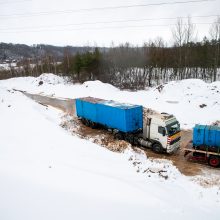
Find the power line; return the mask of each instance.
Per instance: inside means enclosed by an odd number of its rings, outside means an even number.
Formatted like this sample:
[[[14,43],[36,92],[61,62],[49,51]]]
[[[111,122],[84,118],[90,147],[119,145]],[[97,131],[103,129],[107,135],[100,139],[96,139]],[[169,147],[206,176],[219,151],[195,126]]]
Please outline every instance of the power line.
[[[109,10],[122,9],[135,8],[140,7],[159,6],[169,5],[182,4],[196,3],[207,2],[212,2],[217,0],[189,0],[187,1],[180,1],[168,2],[154,3],[144,4],[128,5],[114,6],[104,7],[90,8],[86,8],[69,10],[65,10],[49,11],[25,14],[23,13],[18,14],[14,14],[0,15],[0,17],[5,18],[9,17],[12,18],[13,16],[16,17],[25,17],[40,16],[54,14],[64,14],[81,12],[88,11],[96,11]]]
[[[0,31],[9,30],[19,30],[34,29],[49,28],[60,27],[77,26],[85,25],[102,24],[107,24],[118,23],[135,22],[145,21],[160,20],[175,20],[179,18],[181,19],[185,19],[189,18],[189,16],[184,16],[186,17],[172,17],[154,18],[150,18],[136,19],[118,20],[109,21],[93,22],[74,23],[67,24],[53,25],[35,26],[36,27],[30,26],[26,27],[10,28],[0,28]],[[213,17],[217,17],[220,15],[202,15],[198,16],[190,16],[191,19],[192,18],[204,18]]]
[[[132,26],[133,25],[127,26],[119,26],[103,27],[99,27],[83,28],[65,29],[49,29],[51,30],[47,29],[43,30],[25,31],[1,32],[1,34],[3,34],[8,33],[6,34],[13,33],[17,33],[15,34],[27,32],[29,33],[42,32],[53,32],[70,31],[81,31],[86,30],[84,31],[90,30],[94,30],[111,29],[116,29],[133,28],[138,28],[155,27],[161,27],[170,26],[174,26],[177,24],[161,24],[157,25],[142,25],[136,26],[138,25]],[[194,25],[210,25],[214,23],[212,23],[191,23]]]
[[[19,1],[0,1],[0,5],[5,4],[14,4],[26,2],[30,2],[33,0],[23,0]]]

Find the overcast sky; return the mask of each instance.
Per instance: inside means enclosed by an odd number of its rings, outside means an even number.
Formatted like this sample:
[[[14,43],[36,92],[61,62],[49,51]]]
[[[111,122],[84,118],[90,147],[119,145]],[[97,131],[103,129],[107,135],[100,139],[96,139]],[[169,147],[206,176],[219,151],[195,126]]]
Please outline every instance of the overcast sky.
[[[0,42],[15,43],[22,43],[30,45],[39,43],[66,46],[64,45],[83,46],[88,45],[92,46],[95,44],[99,46],[110,46],[113,41],[115,45],[122,43],[129,42],[135,45],[141,45],[150,39],[153,39],[159,36],[163,38],[170,44],[172,41],[172,24],[176,23],[176,19],[160,19],[163,18],[171,18],[191,16],[194,23],[201,23],[196,25],[198,40],[202,39],[204,35],[209,36],[209,32],[210,24],[203,23],[211,23],[217,18],[211,15],[220,15],[220,0],[205,2],[183,4],[144,6],[140,7],[120,8],[96,10],[93,8],[102,8],[116,6],[136,5],[145,4],[184,1],[188,0],[113,0],[109,1],[101,0],[11,0],[0,0]],[[209,17],[194,17],[196,16],[211,16]],[[78,10],[80,9],[93,9],[91,10]]]

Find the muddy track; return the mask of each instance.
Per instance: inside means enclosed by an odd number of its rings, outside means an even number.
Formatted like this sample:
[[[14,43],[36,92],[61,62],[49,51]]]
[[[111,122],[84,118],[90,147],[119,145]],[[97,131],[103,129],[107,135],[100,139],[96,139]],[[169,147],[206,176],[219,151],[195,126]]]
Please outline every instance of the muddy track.
[[[75,129],[72,129],[72,132],[83,138],[88,139],[92,138],[99,144],[111,150],[114,150],[113,146],[116,146],[114,151],[121,151],[117,148],[127,148],[123,144],[119,144],[117,140],[114,139],[112,133],[106,130],[94,129],[84,126],[79,119],[75,117],[75,99],[67,99],[44,96],[39,94],[30,94],[24,91],[23,94],[41,104],[45,105],[49,105],[59,109],[74,117],[69,122],[65,122],[62,126],[64,127],[71,126],[66,123],[71,123]],[[220,174],[220,169],[211,168],[205,164],[202,164],[189,161],[183,156],[183,149],[192,138],[192,130],[183,130],[181,140],[181,146],[180,150],[176,153],[172,155],[162,154],[158,154],[154,153],[151,149],[142,148],[145,152],[148,157],[153,158],[166,159],[171,160],[176,167],[180,170],[180,172],[188,176],[193,176],[204,173],[211,172],[216,174]]]
[[[74,99],[58,98],[56,96],[56,98],[49,96],[45,96],[38,94],[31,94],[24,91],[21,91],[23,94],[39,103],[43,105],[49,105],[59,109],[71,115],[75,115],[75,101]]]

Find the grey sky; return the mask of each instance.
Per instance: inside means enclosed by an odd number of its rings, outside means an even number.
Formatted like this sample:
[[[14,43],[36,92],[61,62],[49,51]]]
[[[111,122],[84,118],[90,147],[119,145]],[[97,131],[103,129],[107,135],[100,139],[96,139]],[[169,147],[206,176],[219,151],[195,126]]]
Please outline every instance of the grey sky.
[[[127,42],[134,44],[142,45],[146,41],[160,36],[165,39],[169,44],[172,41],[171,24],[175,24],[176,20],[171,19],[151,20],[143,20],[144,19],[173,18],[181,16],[186,17],[190,15],[194,23],[212,23],[216,17],[210,17],[196,18],[192,16],[220,15],[220,0],[209,2],[192,3],[186,4],[167,5],[143,7],[136,7],[119,9],[107,10],[77,11],[69,13],[46,13],[46,15],[42,15],[33,16],[33,13],[59,11],[63,11],[90,8],[99,8],[113,6],[130,5],[169,2],[173,2],[176,0],[113,0],[109,1],[99,0],[44,0],[0,0],[0,42],[24,43],[30,45],[40,43],[59,45],[92,45],[96,44],[100,46],[109,46],[112,41],[116,44]],[[204,35],[209,36],[209,29],[210,25],[204,24],[199,24],[195,26],[198,33],[198,39],[201,39]],[[125,20],[140,20],[142,21],[133,21],[109,23],[99,23],[102,22],[123,21]],[[24,16],[31,13],[31,16]],[[23,14],[19,16],[16,14]]]

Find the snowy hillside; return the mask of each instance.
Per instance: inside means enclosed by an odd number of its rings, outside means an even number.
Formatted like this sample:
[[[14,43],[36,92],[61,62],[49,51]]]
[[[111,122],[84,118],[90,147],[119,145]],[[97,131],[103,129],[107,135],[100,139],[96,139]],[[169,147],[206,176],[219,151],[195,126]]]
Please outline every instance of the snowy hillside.
[[[133,92],[125,91],[121,91],[111,85],[96,81],[86,82],[82,85],[74,85],[67,83],[67,79],[50,74],[44,74],[37,78],[30,77],[11,79],[0,82],[0,85],[3,85],[10,89],[14,88],[18,89],[25,90],[31,93],[39,93],[47,95],[53,95],[58,97],[71,98],[90,96],[101,98],[142,105],[148,108],[151,108],[160,112],[165,112],[174,114],[180,122],[182,129],[191,129],[196,123],[207,124],[211,124],[220,119],[220,81],[212,83],[206,83],[201,80],[196,79],[192,79],[175,82],[171,82],[162,86],[144,91]],[[40,80],[44,83],[39,86]]]
[[[11,88],[23,89],[35,93],[55,94],[56,96],[75,97],[88,95],[110,99],[115,99],[133,103],[145,104],[162,110],[162,106],[171,109],[171,105],[177,106],[175,112],[187,102],[187,95],[190,89],[191,102],[186,107],[202,110],[197,106],[206,100],[204,94],[218,93],[213,84],[207,85],[200,81],[197,89],[200,88],[203,94],[198,93],[193,85],[196,81],[192,80],[179,83],[172,83],[165,86],[160,94],[156,89],[134,93],[130,92],[122,92],[110,85],[106,85],[100,82],[88,82],[83,85],[68,85],[60,78],[47,75],[37,79],[31,78],[23,78],[0,81],[0,192],[0,220],[29,220],[92,219],[96,220],[101,219],[159,219],[164,218],[185,220],[194,218],[218,220],[220,213],[220,194],[219,187],[204,188],[181,174],[168,160],[150,160],[143,154],[128,150],[123,154],[111,152],[95,144],[72,135],[59,126],[62,113],[57,110],[40,105],[29,99],[19,92],[14,92]],[[219,110],[219,103],[214,108],[210,106],[214,101],[219,102],[219,96],[212,95],[207,100],[207,109],[215,111]],[[157,170],[162,170],[166,177],[162,177]],[[210,117],[208,121],[217,118],[211,118],[212,113],[204,113]],[[171,88],[176,88],[174,97],[171,92]],[[39,80],[44,80],[43,85],[38,86]],[[217,82],[215,87],[220,88]],[[147,172],[150,168],[151,172]]]

